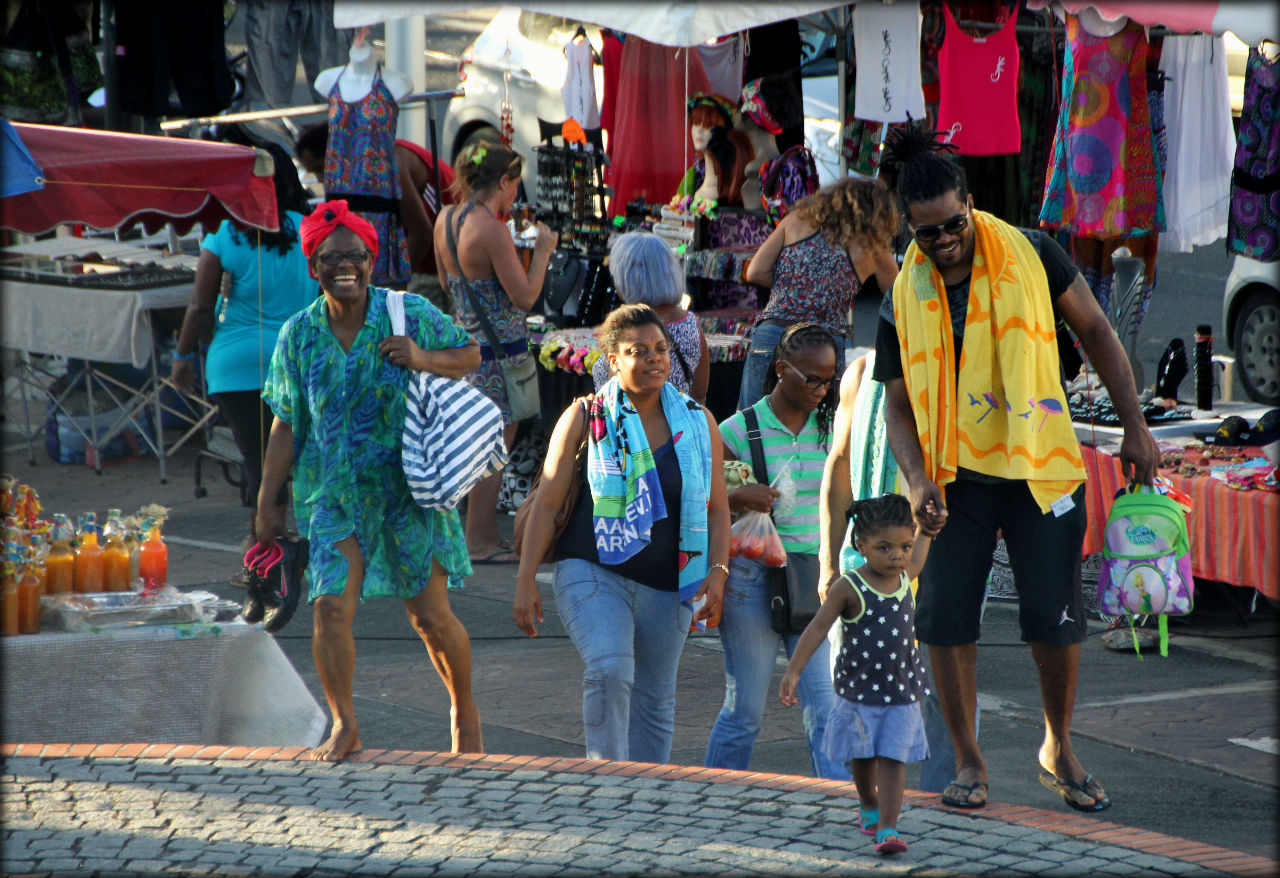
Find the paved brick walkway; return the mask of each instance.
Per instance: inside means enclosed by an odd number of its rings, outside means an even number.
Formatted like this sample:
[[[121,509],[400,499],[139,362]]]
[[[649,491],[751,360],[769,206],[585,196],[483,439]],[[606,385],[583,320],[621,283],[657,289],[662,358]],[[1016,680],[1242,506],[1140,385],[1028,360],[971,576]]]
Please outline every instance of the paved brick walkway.
[[[841,875],[865,873],[938,876],[966,874],[1095,875],[1278,875],[1280,863],[1222,848],[1126,827],[1099,818],[997,803],[969,813],[941,806],[937,795],[908,791],[899,827],[911,850],[894,858],[879,857],[856,825],[856,791],[852,784],[803,777],[678,766],[565,758],[367,750],[339,765],[298,761],[303,749],[151,744],[11,744],[3,746],[3,874],[153,873],[178,870],[185,875],[375,874],[380,875]]]

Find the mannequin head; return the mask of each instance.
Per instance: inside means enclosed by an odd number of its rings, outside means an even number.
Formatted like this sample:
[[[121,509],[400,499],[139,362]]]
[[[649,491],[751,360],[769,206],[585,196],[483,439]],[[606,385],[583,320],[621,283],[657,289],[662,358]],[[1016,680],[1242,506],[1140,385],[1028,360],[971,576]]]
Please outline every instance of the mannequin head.
[[[716,177],[719,200],[730,205],[741,205],[741,188],[745,175],[745,167],[755,153],[745,133],[735,127],[736,113],[731,102],[722,96],[696,93],[689,100],[687,105],[691,139],[694,146],[713,167]]]
[[[803,119],[802,101],[790,77],[779,74],[772,74],[744,84],[738,107],[745,120],[749,120],[770,135],[780,134],[783,130],[800,125]]]

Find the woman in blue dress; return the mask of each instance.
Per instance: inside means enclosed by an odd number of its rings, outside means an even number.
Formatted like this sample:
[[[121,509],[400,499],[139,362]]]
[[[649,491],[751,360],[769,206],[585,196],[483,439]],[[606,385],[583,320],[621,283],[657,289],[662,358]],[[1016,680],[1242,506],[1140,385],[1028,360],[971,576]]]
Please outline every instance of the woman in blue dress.
[[[399,461],[410,370],[429,372],[460,379],[479,365],[479,348],[464,331],[423,297],[405,297],[406,335],[392,337],[385,290],[368,286],[378,240],[373,226],[347,209],[346,201],[322,202],[301,226],[302,248],[324,296],[289,320],[281,331],[262,396],[275,414],[258,498],[256,530],[261,545],[284,533],[284,517],[272,501],[292,469],[295,512],[301,534],[309,540],[309,598],[313,603],[313,655],[333,721],[330,739],[310,752],[310,758],[336,762],[362,747],[353,707],[354,642],[351,627],[357,603],[368,597],[399,597],[452,698],[452,751],[483,751],[479,712],[471,696],[470,644],[466,631],[450,610],[447,592],[449,578],[471,574],[457,513],[422,509],[413,501]]]

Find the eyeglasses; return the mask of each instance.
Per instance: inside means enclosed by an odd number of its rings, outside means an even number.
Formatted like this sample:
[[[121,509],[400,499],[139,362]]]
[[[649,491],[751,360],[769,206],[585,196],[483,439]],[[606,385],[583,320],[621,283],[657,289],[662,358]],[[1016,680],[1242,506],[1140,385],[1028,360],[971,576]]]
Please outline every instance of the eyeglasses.
[[[930,243],[937,240],[944,231],[950,235],[958,235],[966,229],[969,223],[967,212],[953,216],[940,225],[923,225],[916,227],[908,225],[918,242],[925,243]]]
[[[819,390],[827,388],[836,380],[836,375],[829,378],[811,377],[807,376],[793,365],[785,360],[779,360],[779,362],[787,366],[805,383],[806,387],[812,390]]]
[[[344,260],[354,265],[362,265],[369,257],[369,253],[364,250],[360,251],[350,251],[343,253],[332,251],[323,253],[318,256],[319,261],[326,266],[335,267],[341,264]]]

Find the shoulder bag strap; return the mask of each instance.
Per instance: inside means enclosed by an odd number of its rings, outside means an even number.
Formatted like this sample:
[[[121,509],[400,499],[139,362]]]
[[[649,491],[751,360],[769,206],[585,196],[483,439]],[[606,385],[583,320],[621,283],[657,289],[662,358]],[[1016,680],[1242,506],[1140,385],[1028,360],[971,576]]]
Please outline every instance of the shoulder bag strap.
[[[686,380],[690,385],[692,391],[692,382],[693,380],[691,372],[677,342],[673,338],[672,348],[684,374]]]
[[[759,483],[769,485],[769,477],[762,444],[762,435],[757,415],[753,407],[749,407],[743,410],[743,415],[746,428],[746,437],[748,441],[752,460],[753,473]]]
[[[448,218],[452,220],[457,217],[456,223],[446,222],[447,239],[461,285],[469,300],[470,304],[488,344],[492,351],[495,359],[508,357],[492,324],[476,296],[471,282],[466,278],[460,262],[456,240],[456,230],[460,229],[462,222],[476,203],[470,200],[465,206],[455,209]]]

